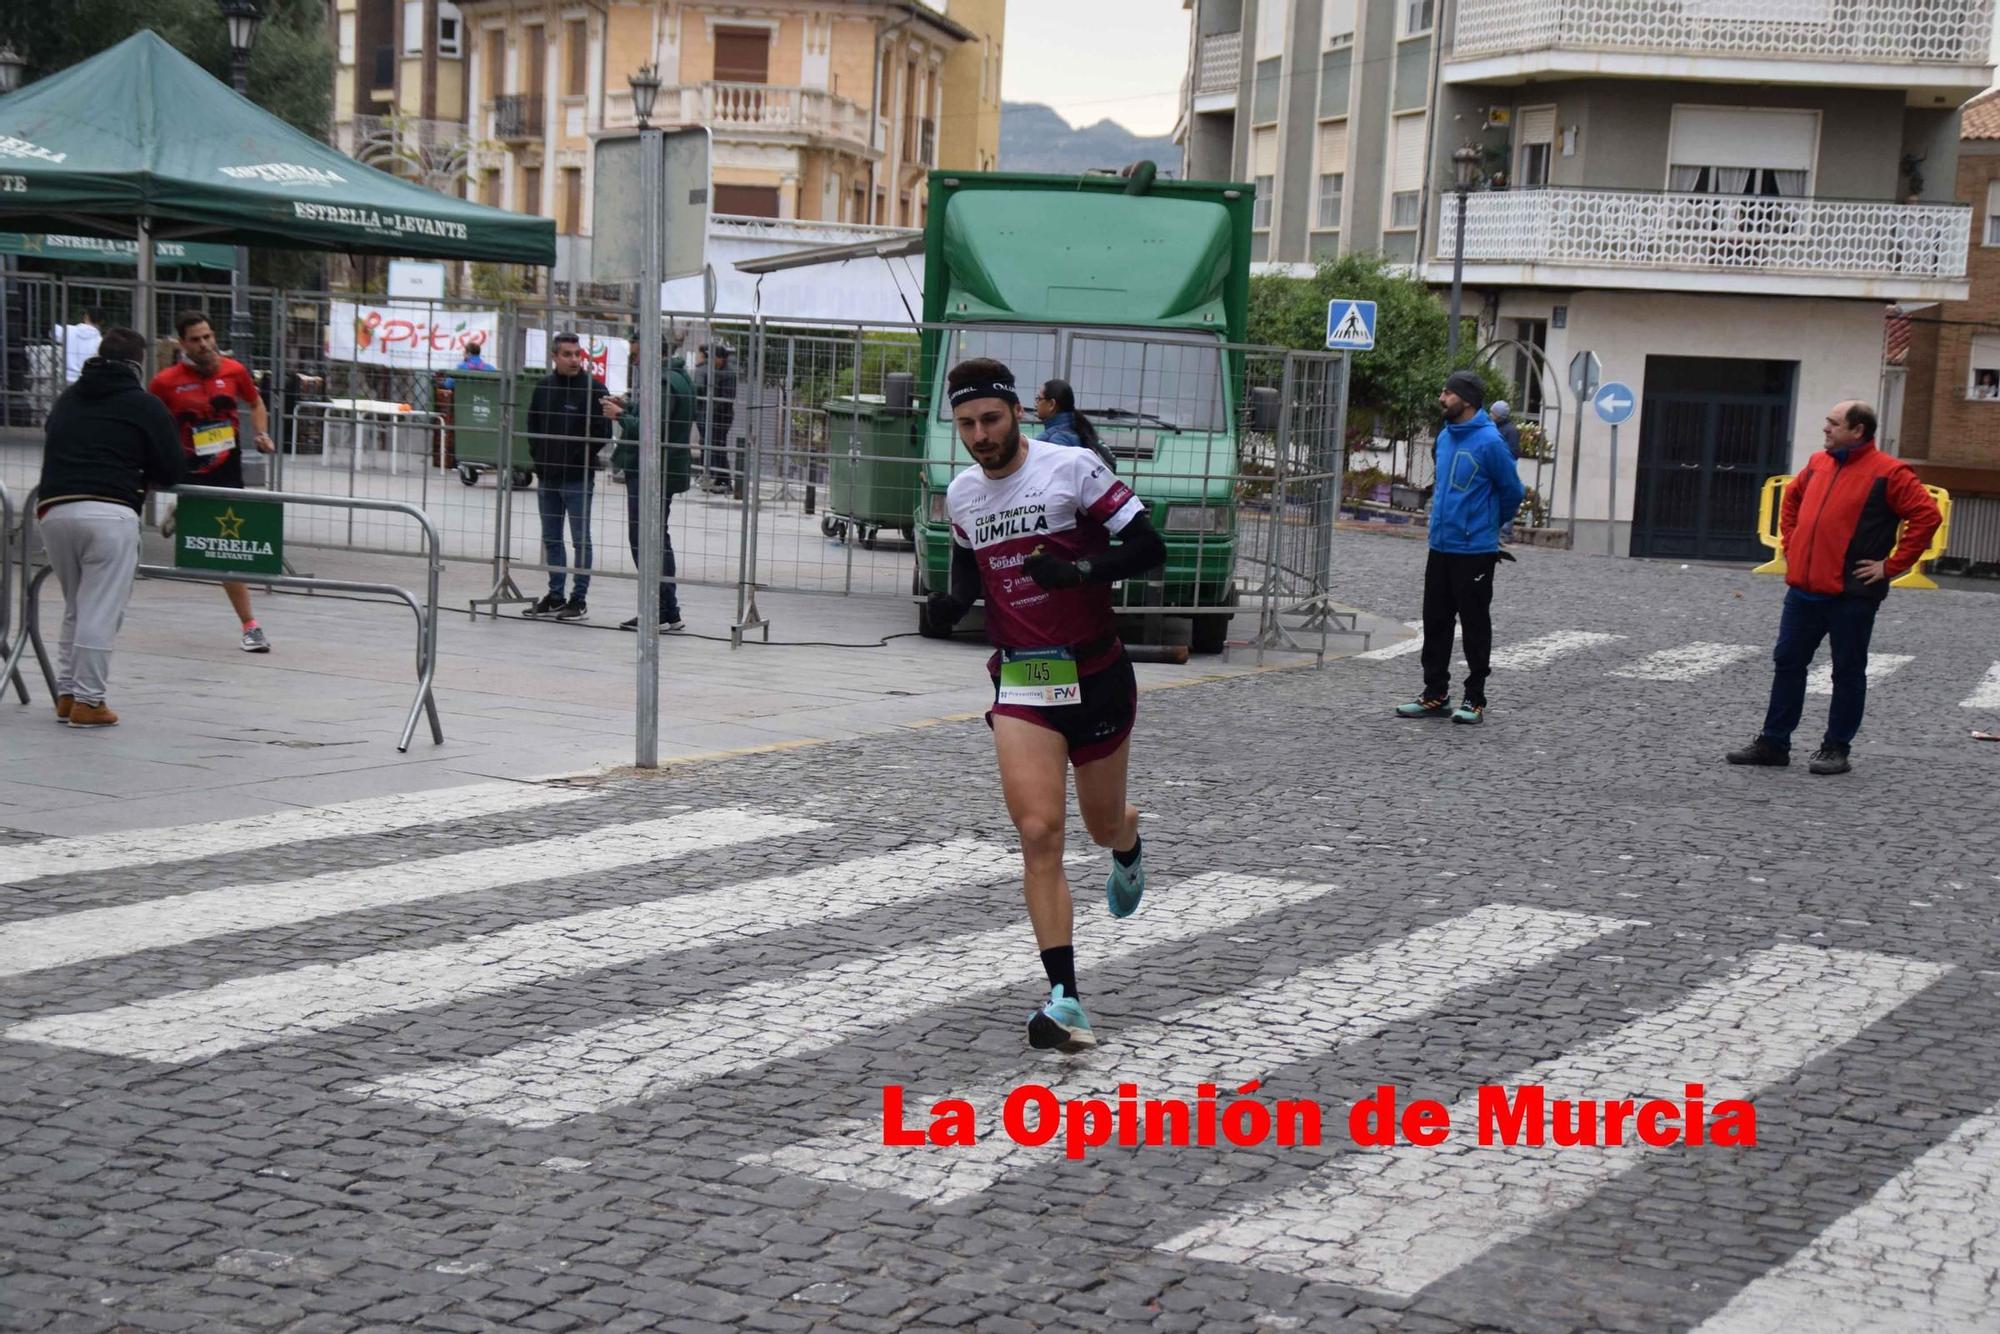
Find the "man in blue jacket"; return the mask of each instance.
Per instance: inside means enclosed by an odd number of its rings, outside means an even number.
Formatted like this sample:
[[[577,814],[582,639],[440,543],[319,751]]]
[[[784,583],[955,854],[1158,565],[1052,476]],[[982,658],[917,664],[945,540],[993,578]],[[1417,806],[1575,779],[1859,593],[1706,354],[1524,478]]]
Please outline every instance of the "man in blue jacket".
[[[1492,636],[1490,610],[1494,572],[1500,559],[1513,559],[1500,550],[1499,531],[1516,513],[1525,494],[1512,455],[1483,407],[1484,387],[1477,373],[1464,369],[1450,374],[1438,399],[1447,421],[1436,442],[1435,483],[1428,521],[1429,546],[1423,602],[1423,692],[1418,700],[1397,707],[1402,718],[1451,717],[1456,724],[1483,723]],[[1463,698],[1455,711],[1449,701],[1450,660],[1455,625],[1461,627],[1467,668]]]

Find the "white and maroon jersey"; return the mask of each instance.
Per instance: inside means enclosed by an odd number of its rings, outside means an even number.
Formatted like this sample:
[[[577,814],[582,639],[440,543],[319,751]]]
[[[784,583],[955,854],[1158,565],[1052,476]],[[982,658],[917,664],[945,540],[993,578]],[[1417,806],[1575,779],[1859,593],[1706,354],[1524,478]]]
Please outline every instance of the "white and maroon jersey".
[[[1043,589],[1021,568],[1038,545],[1071,562],[1104,554],[1112,536],[1145,511],[1139,499],[1091,451],[1023,439],[1026,461],[1012,475],[995,481],[975,466],[952,479],[946,499],[955,542],[975,552],[987,605],[986,624],[989,641],[1002,648],[1068,647],[1103,639],[1113,632],[1113,606],[1110,588],[1102,583],[1061,590]]]

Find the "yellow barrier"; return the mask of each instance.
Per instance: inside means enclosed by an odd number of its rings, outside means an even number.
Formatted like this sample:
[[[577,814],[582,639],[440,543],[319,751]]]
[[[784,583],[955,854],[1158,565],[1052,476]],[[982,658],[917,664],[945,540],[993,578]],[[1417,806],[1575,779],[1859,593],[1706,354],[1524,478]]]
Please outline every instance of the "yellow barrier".
[[[1787,570],[1779,528],[1782,489],[1792,480],[1790,474],[1766,478],[1760,495],[1758,541],[1775,552],[1772,559],[1754,568],[1752,573],[1784,575]],[[1948,546],[1951,499],[1948,490],[1933,486],[1926,486],[1940,510],[1941,521],[1928,546],[1916,565],[1892,582],[1892,587],[1904,588],[1935,589],[1939,587],[1925,572],[1925,567],[1944,554]],[[1896,538],[1899,542],[1905,526],[1899,525]]]
[[[1783,488],[1791,479],[1791,475],[1779,475],[1766,478],[1760,495],[1758,540],[1773,551],[1773,558],[1753,569],[1752,573],[1784,575],[1787,569],[1779,527],[1780,510],[1779,499]]]
[[[1924,553],[1910,570],[1892,582],[1892,587],[1902,588],[1935,589],[1939,587],[1925,572],[1925,567],[1945,553],[1948,544],[1951,498],[1945,489],[1933,486],[1925,487],[1936,502],[1941,513],[1941,521]],[[1902,537],[1903,526],[1898,527],[1898,540]]]

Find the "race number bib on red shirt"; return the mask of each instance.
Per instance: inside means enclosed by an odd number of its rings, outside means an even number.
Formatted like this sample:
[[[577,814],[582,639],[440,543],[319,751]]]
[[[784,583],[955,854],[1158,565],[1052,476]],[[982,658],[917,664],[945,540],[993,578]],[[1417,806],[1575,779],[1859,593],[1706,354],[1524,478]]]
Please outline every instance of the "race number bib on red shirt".
[[[1000,647],[1026,649],[1067,647],[1100,639],[1113,633],[1113,607],[1110,587],[1096,583],[1059,591],[1041,588],[1022,567],[1037,547],[1071,562],[1103,555],[1115,535],[1144,510],[1130,489],[1090,451],[1023,440],[1026,461],[1013,475],[994,481],[976,466],[956,476],[946,495],[954,542],[975,552],[986,598],[988,638]]]

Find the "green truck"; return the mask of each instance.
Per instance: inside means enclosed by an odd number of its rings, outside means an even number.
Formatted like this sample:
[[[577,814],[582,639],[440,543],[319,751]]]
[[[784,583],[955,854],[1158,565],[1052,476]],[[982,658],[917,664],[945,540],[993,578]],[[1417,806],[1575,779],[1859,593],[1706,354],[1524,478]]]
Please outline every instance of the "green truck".
[[[1230,349],[1246,340],[1253,188],[1248,185],[1155,180],[1149,163],[1129,177],[933,172],[926,228],[919,486],[914,594],[948,587],[951,541],[944,496],[953,475],[971,464],[951,422],[944,380],[948,367],[972,356],[994,356],[1014,370],[1025,401],[1048,377],[1066,379],[1168,547],[1167,563],[1151,577],[1119,585],[1118,604],[1135,612],[1191,616],[1194,651],[1219,652],[1227,641],[1228,613],[1236,598],[1238,437],[1249,402],[1258,421],[1276,412],[1275,394],[1245,394],[1242,357]],[[919,603],[919,629],[928,636],[948,633],[931,622]],[[1022,423],[1027,436],[1037,434],[1032,413]]]

